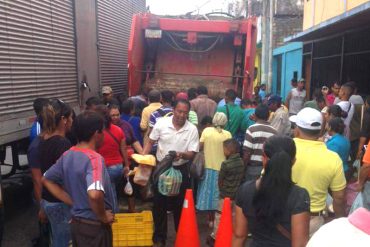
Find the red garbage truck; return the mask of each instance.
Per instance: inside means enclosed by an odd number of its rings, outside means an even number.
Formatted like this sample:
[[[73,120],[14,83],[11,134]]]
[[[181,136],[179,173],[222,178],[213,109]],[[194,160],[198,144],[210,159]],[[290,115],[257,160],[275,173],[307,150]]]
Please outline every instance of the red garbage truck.
[[[256,18],[238,19],[220,15],[216,16],[212,15],[173,17],[164,17],[147,13],[133,15],[128,51],[129,95],[137,95],[143,85],[153,88],[162,89],[169,89],[175,92],[185,91],[190,88],[202,85],[207,86],[210,96],[216,99],[223,98],[225,90],[230,88],[235,89],[240,97],[250,97],[253,92],[254,66],[257,30],[256,25]]]

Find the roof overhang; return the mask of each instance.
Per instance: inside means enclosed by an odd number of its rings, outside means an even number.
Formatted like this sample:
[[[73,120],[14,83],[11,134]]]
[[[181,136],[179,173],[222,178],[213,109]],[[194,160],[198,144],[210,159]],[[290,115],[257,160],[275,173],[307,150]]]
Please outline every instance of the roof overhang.
[[[370,2],[367,2],[340,15],[327,20],[321,23],[306,30],[296,34],[288,37],[284,39],[284,42],[293,42],[300,41],[304,42],[316,40],[333,35],[339,34],[344,32],[350,30],[365,26],[370,25]]]

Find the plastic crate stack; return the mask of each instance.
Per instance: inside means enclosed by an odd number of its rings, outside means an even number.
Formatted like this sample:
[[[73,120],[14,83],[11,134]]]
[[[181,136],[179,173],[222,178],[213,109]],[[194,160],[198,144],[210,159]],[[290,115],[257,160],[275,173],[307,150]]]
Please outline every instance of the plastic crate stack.
[[[153,244],[152,240],[153,230],[153,219],[151,211],[144,211],[141,213],[129,213],[117,214],[115,215],[116,221],[112,226],[113,234],[113,247],[138,246],[152,246]]]

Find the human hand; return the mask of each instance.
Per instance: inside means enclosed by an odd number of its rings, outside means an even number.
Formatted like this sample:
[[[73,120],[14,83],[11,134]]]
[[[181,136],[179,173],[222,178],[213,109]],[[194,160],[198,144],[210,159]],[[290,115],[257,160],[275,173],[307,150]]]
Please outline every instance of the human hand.
[[[38,218],[41,223],[44,224],[48,223],[48,219],[43,209],[41,207],[38,213]]]
[[[104,218],[101,221],[105,224],[112,224],[115,220],[114,215],[111,210],[107,210],[106,209],[105,214]]]
[[[123,170],[123,174],[126,178],[127,177],[130,171],[130,170],[129,166],[124,166]]]
[[[363,190],[363,184],[361,184],[358,182],[356,182],[356,191],[358,192],[362,192]]]

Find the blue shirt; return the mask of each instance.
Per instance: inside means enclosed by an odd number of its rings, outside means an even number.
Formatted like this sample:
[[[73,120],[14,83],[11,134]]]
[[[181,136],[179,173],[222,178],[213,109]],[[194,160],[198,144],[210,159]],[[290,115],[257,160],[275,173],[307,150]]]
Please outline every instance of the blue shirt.
[[[40,136],[36,136],[33,140],[28,148],[27,153],[28,164],[30,168],[40,169],[41,167],[39,155],[39,147],[41,139],[41,137]]]
[[[259,92],[259,96],[261,97],[261,101],[262,99],[263,101],[266,96],[266,91],[260,89]]]
[[[92,210],[89,203],[88,192],[90,190],[98,190],[104,192],[104,202],[106,210],[113,210],[117,208],[113,199],[114,197],[113,190],[108,173],[105,166],[103,157],[99,154],[92,150],[73,147],[65,152],[57,162],[48,170],[44,174],[45,178],[55,183],[62,185],[67,193],[71,196],[73,203],[71,211],[72,216],[77,217],[94,220],[98,220],[95,214]]]
[[[41,126],[38,120],[36,119],[33,123],[30,130],[30,134],[29,139],[30,137],[30,142],[32,142],[35,138],[36,137],[40,134],[41,130]]]
[[[143,137],[141,133],[140,122],[140,118],[136,116],[127,115],[123,113],[121,115],[121,119],[128,122],[132,127],[134,132],[135,138],[139,141],[142,146],[143,144]]]
[[[222,107],[225,106],[225,99],[223,99],[218,103],[218,107]],[[234,102],[235,105],[240,105],[241,99],[237,97]]]
[[[336,134],[330,138],[326,143],[327,148],[332,151],[336,152],[340,157],[343,163],[343,167],[344,171],[347,171],[348,169],[348,160],[350,152],[350,143],[348,139],[342,135],[338,134]]]

